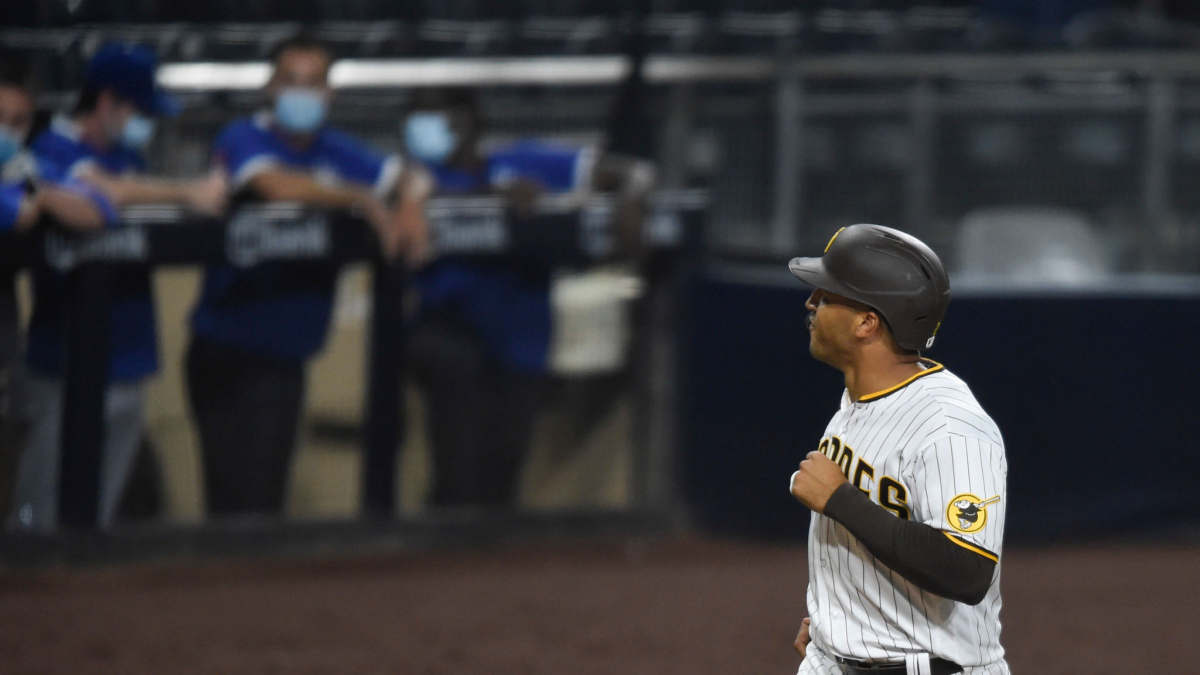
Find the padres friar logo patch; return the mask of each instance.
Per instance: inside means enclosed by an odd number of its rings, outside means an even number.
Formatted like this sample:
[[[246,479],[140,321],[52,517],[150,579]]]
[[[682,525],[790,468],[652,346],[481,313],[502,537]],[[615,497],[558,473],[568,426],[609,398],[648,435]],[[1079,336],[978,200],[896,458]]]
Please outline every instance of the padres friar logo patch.
[[[987,522],[987,506],[1000,501],[1001,497],[997,496],[984,500],[972,494],[966,493],[955,496],[947,506],[947,519],[949,523],[955,530],[965,533],[972,533],[981,530]]]

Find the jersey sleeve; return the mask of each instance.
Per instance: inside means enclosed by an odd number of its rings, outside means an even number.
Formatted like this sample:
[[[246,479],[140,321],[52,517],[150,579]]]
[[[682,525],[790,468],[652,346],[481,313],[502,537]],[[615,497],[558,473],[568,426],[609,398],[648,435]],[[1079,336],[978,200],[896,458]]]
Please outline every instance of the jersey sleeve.
[[[54,183],[55,187],[72,193],[88,200],[95,206],[103,219],[106,227],[111,228],[119,227],[121,223],[120,214],[116,206],[108,195],[98,188],[78,180],[67,180]]]
[[[983,439],[958,435],[946,435],[933,440],[922,448],[909,464],[913,518],[941,530],[953,543],[997,562],[1001,551],[1006,507],[1006,484],[1007,466],[1003,447]]]
[[[20,213],[21,205],[25,197],[25,191],[21,185],[0,184],[0,232],[9,231],[13,229]]]
[[[252,122],[243,120],[230,125],[220,133],[215,143],[213,152],[215,160],[228,172],[233,189],[241,188],[251,179],[264,171],[277,167],[279,163],[277,156],[269,145],[267,135]]]
[[[384,156],[350,135],[331,129],[325,131],[322,139],[325,157],[340,179],[346,182],[372,186],[374,193],[381,198],[385,197],[392,191],[400,175],[402,164],[399,155]]]
[[[51,184],[58,188],[72,192],[85,198],[97,208],[108,227],[118,226],[120,222],[118,210],[110,197],[97,187],[85,183],[78,178],[81,172],[88,168],[102,166],[96,159],[81,152],[76,144],[70,143],[60,136],[47,132],[37,139],[32,146],[38,179]],[[135,155],[123,158],[122,163],[136,171],[141,167],[140,159]]]
[[[40,178],[55,182],[61,182],[76,178],[85,169],[98,166],[95,158],[81,152],[76,144],[70,142],[60,136],[47,131],[34,142],[31,148],[35,157],[37,174]]]
[[[503,188],[519,179],[534,181],[550,192],[568,192],[584,188],[590,185],[595,154],[593,149],[528,142],[497,151],[490,156],[488,180],[492,188]]]

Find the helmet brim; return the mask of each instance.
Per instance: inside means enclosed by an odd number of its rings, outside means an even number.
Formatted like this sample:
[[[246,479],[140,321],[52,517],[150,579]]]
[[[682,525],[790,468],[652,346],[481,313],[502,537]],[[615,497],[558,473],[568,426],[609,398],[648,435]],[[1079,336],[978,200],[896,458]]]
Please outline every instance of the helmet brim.
[[[789,270],[795,277],[808,286],[828,291],[846,297],[854,298],[854,292],[835,280],[826,270],[823,259],[818,257],[796,257],[789,262]]]

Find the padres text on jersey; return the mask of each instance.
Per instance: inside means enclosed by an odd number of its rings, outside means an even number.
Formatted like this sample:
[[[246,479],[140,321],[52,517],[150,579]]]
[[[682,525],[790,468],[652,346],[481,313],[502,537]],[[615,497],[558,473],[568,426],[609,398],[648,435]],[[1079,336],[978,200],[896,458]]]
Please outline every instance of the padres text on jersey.
[[[839,465],[849,482],[898,518],[913,519],[942,531],[953,543],[1000,563],[1005,512],[1007,466],[1001,434],[962,380],[932,361],[924,361],[925,370],[893,388],[851,401],[847,393],[816,448]],[[1009,673],[1000,642],[999,563],[984,601],[974,607],[925,592],[876,560],[841,524],[815,512],[811,520],[808,551],[811,581],[807,596],[813,642],[824,655],[805,661],[800,673],[838,673],[838,666],[824,656],[834,654],[858,660],[900,660],[913,653],[926,653],[961,664],[968,675]]]

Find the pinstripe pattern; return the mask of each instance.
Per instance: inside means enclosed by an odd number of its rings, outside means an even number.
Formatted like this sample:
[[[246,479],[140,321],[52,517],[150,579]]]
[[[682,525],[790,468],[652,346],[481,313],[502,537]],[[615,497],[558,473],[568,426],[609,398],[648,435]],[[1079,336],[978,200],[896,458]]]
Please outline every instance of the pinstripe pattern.
[[[833,657],[819,647],[810,644],[807,652],[798,669],[797,675],[844,675]],[[981,666],[965,666],[963,675],[1011,675],[1005,661],[1001,660],[993,663]]]
[[[842,675],[842,671],[834,659],[828,655],[825,651],[814,645],[810,645],[796,675]]]
[[[893,392],[852,403],[844,392],[840,408],[826,429],[819,449],[841,464],[848,477],[883,507],[948,533],[957,544],[984,556],[1000,558],[1005,515],[1007,467],[1002,437],[993,421],[979,406],[966,384],[947,370],[930,370]],[[810,527],[808,609],[813,622],[809,632],[820,655],[804,661],[800,673],[840,673],[830,654],[861,660],[902,660],[905,654],[927,653],[962,664],[968,674],[1008,674],[1000,641],[999,563],[984,602],[972,607],[922,591],[876,560],[843,526],[821,515],[813,514]]]

